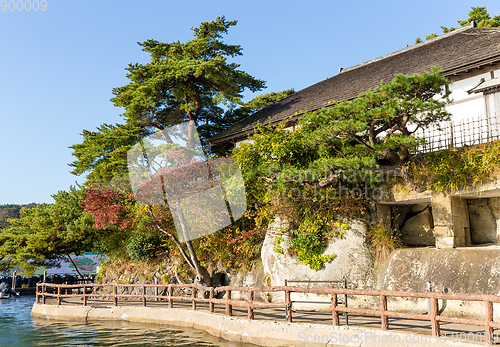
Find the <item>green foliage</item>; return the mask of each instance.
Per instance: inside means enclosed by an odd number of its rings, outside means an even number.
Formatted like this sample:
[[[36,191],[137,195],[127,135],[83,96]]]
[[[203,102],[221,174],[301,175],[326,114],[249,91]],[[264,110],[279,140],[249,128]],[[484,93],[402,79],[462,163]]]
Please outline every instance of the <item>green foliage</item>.
[[[444,108],[448,94],[443,87],[448,81],[443,78],[439,69],[433,69],[432,73],[426,72],[419,75],[408,76],[398,75],[389,83],[381,83],[380,87],[362,93],[354,100],[335,103],[316,112],[306,113],[299,121],[299,125],[295,130],[285,129],[284,123],[275,127],[258,126],[250,142],[242,144],[234,150],[233,158],[241,165],[247,192],[269,216],[279,215],[289,223],[289,251],[297,255],[299,261],[315,269],[321,268],[325,262],[333,259],[333,255],[322,255],[328,240],[342,236],[343,226],[338,220],[362,215],[372,197],[371,192],[381,180],[380,176],[372,171],[380,163],[406,165],[422,141],[412,136],[416,129],[424,129],[433,124],[449,119],[449,115]],[[280,253],[285,251],[279,238],[275,250]],[[355,191],[364,191],[363,196],[354,197]]]
[[[127,242],[126,248],[127,252],[131,259],[136,261],[148,259],[155,257],[159,247],[161,244],[161,240],[157,232],[151,232],[136,230],[131,235]]]
[[[284,249],[281,245],[284,240],[282,236],[276,238],[276,245],[273,249],[273,251],[279,254],[285,254],[285,250]]]
[[[323,254],[326,247],[324,240],[324,236],[321,232],[319,233],[315,230],[306,230],[302,232],[294,232],[294,237],[290,239],[290,244],[287,250],[289,252],[296,255],[298,261],[302,264],[307,266],[312,269],[317,270],[321,269],[325,263],[332,261],[336,258],[336,254],[328,255]],[[281,245],[284,241],[283,237],[276,237],[276,245],[273,250],[279,254],[285,254],[285,248]]]
[[[492,17],[490,15],[486,9],[486,7],[476,6],[478,7],[471,7],[471,11],[469,13],[469,18],[465,20],[457,20],[458,24],[462,27],[470,25],[474,20],[478,27],[500,27],[500,15]],[[447,33],[451,32],[457,29],[457,27],[449,27],[441,26],[442,32]],[[433,34],[426,36],[426,40],[439,36],[435,32]],[[421,38],[419,37],[415,40],[415,44],[422,42]]]
[[[229,109],[225,114],[224,119],[227,123],[224,127],[220,127],[216,133],[220,132],[226,127],[232,126],[241,120],[274,103],[295,93],[294,89],[290,89],[279,92],[274,92],[260,95],[238,107]],[[218,155],[227,155],[231,153],[232,145],[227,144],[222,146],[216,145],[211,147],[211,152],[212,152]],[[201,125],[198,130],[202,132],[206,125]]]
[[[165,130],[180,123],[189,122],[189,130],[185,139],[189,149],[194,150],[197,142],[195,137],[197,129],[201,140],[207,150],[205,140],[234,123],[236,117],[232,112],[224,113],[222,106],[234,111],[237,106],[242,104],[242,95],[245,90],[258,91],[265,87],[264,82],[239,69],[239,65],[234,62],[236,57],[242,55],[242,48],[238,45],[230,45],[223,42],[221,37],[238,22],[226,20],[224,16],[210,22],[202,22],[198,28],[192,28],[194,37],[186,42],[163,43],[155,40],[148,40],[138,44],[151,58],[147,64],[131,64],[126,68],[129,81],[127,85],[113,89],[112,101],[116,107],[124,107],[125,124],[110,125],[104,124],[94,132],[84,131],[84,142],[71,147],[76,160],[70,165],[74,167],[73,174],[87,174],[89,183],[106,184],[129,192],[127,169],[127,155],[132,146],[140,141],[143,146],[149,135],[160,131],[169,146],[174,146],[172,139]],[[92,212],[97,221],[110,222],[98,232],[104,237],[97,245],[105,254],[142,259],[158,256],[176,255],[191,267],[195,268],[199,278],[205,278],[208,273],[199,266],[197,246],[202,245],[201,250],[210,248],[209,255],[213,249],[199,240],[193,242],[188,240],[182,245],[178,241],[172,217],[168,208],[155,206],[149,211],[146,206],[135,202],[113,203],[99,192],[94,192],[95,202],[101,199],[101,203],[94,204]],[[254,229],[240,231],[236,226],[230,233],[238,239],[231,246],[253,261],[257,242],[252,242],[245,236]],[[276,93],[247,105],[244,112],[250,112],[283,95]],[[106,218],[113,212],[119,211],[121,216],[137,213],[133,221],[126,219],[125,224],[117,225],[117,218]],[[163,235],[160,247],[150,238],[152,230]],[[232,259],[228,262],[236,262],[241,259]],[[206,264],[212,260],[202,259]],[[140,230],[148,230],[146,234]],[[158,149],[164,151],[164,146]],[[226,253],[226,258],[232,257]]]
[[[472,21],[475,21],[478,27],[500,27],[500,15],[493,17],[490,16],[485,6],[482,7],[478,6],[476,7],[471,7],[471,11],[469,13],[469,18],[465,20],[459,20],[458,22],[462,27],[471,24]]]
[[[324,263],[335,260],[336,255],[322,255],[326,247],[325,243],[321,234],[317,233],[315,229],[307,230],[307,229],[297,233],[296,237],[290,239],[290,250],[297,254],[297,260],[304,265],[308,266],[312,269],[318,270],[322,268]]]
[[[286,90],[279,92],[273,92],[260,95],[245,103],[239,107],[235,109],[231,109],[227,111],[226,117],[230,119],[233,124],[244,118],[249,116],[274,103],[295,93],[294,88]]]
[[[146,127],[151,127],[161,130],[180,122],[189,121],[196,125],[198,121],[205,124],[203,135],[209,135],[220,129],[219,120],[224,117],[219,105],[224,104],[232,105],[241,103],[242,93],[245,89],[255,92],[265,87],[264,81],[258,80],[245,72],[238,69],[239,65],[226,60],[242,55],[242,48],[238,45],[228,45],[221,40],[223,34],[227,33],[229,28],[236,25],[237,21],[228,21],[222,16],[211,22],[204,22],[197,28],[192,28],[195,38],[184,43],[178,42],[166,43],[150,40],[140,43],[144,51],[150,54],[152,60],[146,64],[129,64],[127,77],[131,80],[128,85],[112,90],[115,96],[112,100],[116,106],[125,108],[124,116],[127,120]]]
[[[84,139],[82,143],[70,146],[73,151],[73,155],[78,159],[69,165],[74,168],[71,173],[75,175],[80,175],[88,173],[87,180],[91,182],[109,182],[113,177],[120,176],[124,176],[127,172],[127,153],[133,145],[151,132],[147,130],[131,123],[123,125],[119,124],[113,125],[103,124],[97,128],[97,131],[91,131],[83,130],[82,135]]]
[[[263,224],[258,225],[262,220],[255,210],[250,208],[243,217],[238,220],[234,224],[216,232],[195,240],[195,244],[201,260],[205,266],[222,266],[234,269],[247,269],[251,268],[252,264],[259,261],[261,257],[261,251],[266,232],[267,222]]]
[[[344,236],[344,231],[349,227],[334,221],[336,214],[332,212],[322,204],[314,204],[310,205],[304,203],[297,206],[294,214],[289,214],[288,220],[293,221],[286,232],[290,235],[288,252],[295,254],[299,262],[310,267],[312,269],[318,270],[322,268],[325,263],[334,260],[337,255],[325,255],[323,254],[329,241],[338,238],[342,239]],[[308,209],[312,207],[323,208],[320,213],[318,210],[314,211]]]
[[[395,229],[394,229],[389,225],[382,223],[371,227],[368,234],[368,238],[369,238],[372,246],[375,250],[377,259],[382,260],[386,258],[396,249],[400,248],[404,248],[404,244],[400,241]]]
[[[219,17],[214,21],[201,23],[199,27],[193,28],[194,38],[184,43],[178,42],[164,43],[151,39],[138,44],[152,57],[148,64],[129,64],[127,77],[130,81],[127,85],[113,89],[114,96],[112,100],[115,106],[124,108],[125,124],[108,125],[103,123],[96,131],[83,130],[83,143],[72,145],[73,155],[77,158],[71,165],[76,176],[87,173],[89,182],[106,183],[112,179],[126,174],[127,152],[131,146],[154,132],[187,121],[192,122],[194,130],[199,125],[200,140],[204,143],[206,139],[232,124],[232,115],[225,115],[221,106],[224,104],[234,109],[236,105],[240,105],[243,91],[247,89],[253,92],[260,90],[265,87],[264,81],[256,79],[247,73],[238,69],[239,65],[233,62],[233,58],[242,55],[242,48],[238,45],[228,45],[221,40],[222,36],[227,33],[229,28],[236,25],[237,21],[228,21],[223,17]],[[189,138],[190,148],[194,139],[191,132]]]
[[[299,121],[299,127],[293,131],[286,130],[284,124],[275,128],[259,126],[255,135],[251,137],[252,142],[243,144],[234,151],[234,157],[242,166],[245,179],[249,181],[256,180],[262,185],[271,180],[278,191],[284,187],[285,182],[302,184],[309,183],[315,188],[323,189],[347,176],[350,169],[359,175],[350,184],[372,184],[378,179],[370,170],[378,165],[377,160],[381,157],[392,163],[403,164],[410,160],[411,154],[420,144],[419,140],[412,136],[417,129],[425,129],[430,125],[449,119],[449,115],[444,108],[449,93],[444,91],[444,85],[449,82],[441,74],[440,69],[433,69],[432,73],[425,72],[420,75],[407,76],[397,75],[391,83],[381,83],[380,87],[361,94],[354,100],[337,103],[332,107],[323,108],[317,112],[306,113]]]
[[[472,188],[479,185],[493,181],[499,173],[500,163],[500,158],[497,153],[500,153],[500,140],[486,144],[468,147],[450,149],[426,154],[420,157],[412,167],[412,174],[417,185],[423,185],[427,188],[439,192],[443,191],[448,192],[458,191],[462,189]]]
[[[25,205],[9,204],[0,205],[0,229],[6,228],[11,225],[6,221],[9,219],[14,219],[19,218],[20,214],[20,210],[23,208],[28,208],[28,209],[33,207],[37,204],[33,203]]]
[[[52,196],[55,200],[54,204],[38,205],[31,209],[21,208],[20,219],[9,219],[12,226],[0,232],[0,257],[7,257],[15,264],[29,272],[33,270],[35,266],[42,265],[54,266],[58,264],[60,260],[71,254],[78,255],[88,251],[92,251],[95,237],[91,215],[83,212],[80,202],[85,197],[85,191],[81,189],[70,188],[69,192],[61,191]]]
[[[417,129],[425,129],[430,125],[449,119],[449,115],[444,109],[449,93],[444,91],[444,87],[449,81],[441,75],[441,71],[437,68],[433,68],[432,73],[424,72],[419,75],[406,76],[399,74],[388,84],[382,82],[380,87],[364,92],[352,101],[341,102],[330,108],[324,108],[320,112],[308,114],[299,121],[301,131],[311,136],[308,141],[319,144],[318,149],[324,156],[319,163],[359,170],[364,167],[374,167],[376,157],[382,157],[396,164],[403,164],[410,158],[410,154],[419,144],[418,140],[412,136]],[[409,130],[409,125],[413,125],[415,129]]]
[[[437,33],[432,33],[431,35],[427,35],[426,37],[426,41],[427,40],[434,38],[438,36]]]

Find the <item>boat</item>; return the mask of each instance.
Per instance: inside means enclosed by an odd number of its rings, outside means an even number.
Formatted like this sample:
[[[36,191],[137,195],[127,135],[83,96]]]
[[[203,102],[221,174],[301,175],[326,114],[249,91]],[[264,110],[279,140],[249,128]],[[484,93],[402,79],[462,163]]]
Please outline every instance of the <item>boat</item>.
[[[4,282],[0,283],[0,299],[8,299],[12,296],[19,296],[19,293],[14,291],[9,285]]]

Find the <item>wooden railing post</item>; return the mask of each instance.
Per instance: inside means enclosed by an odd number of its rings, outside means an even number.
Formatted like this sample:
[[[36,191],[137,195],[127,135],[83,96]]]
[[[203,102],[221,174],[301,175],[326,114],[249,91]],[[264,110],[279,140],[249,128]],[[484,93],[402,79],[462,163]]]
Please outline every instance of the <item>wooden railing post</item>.
[[[57,305],[61,305],[61,287],[59,284],[58,288],[57,293],[58,291],[57,298]]]
[[[287,322],[292,322],[292,306],[291,297],[291,293],[288,289],[286,290],[285,291],[285,298],[286,308]]]
[[[210,292],[209,296],[210,300],[209,305],[209,312],[214,312],[214,304],[212,300],[214,299],[214,288],[210,288]]]
[[[332,306],[332,315],[333,325],[335,326],[339,326],[339,313],[336,309],[338,305],[338,303],[337,294],[332,294],[331,300]]]
[[[493,303],[489,301],[486,301],[485,304],[485,341],[489,344],[493,344],[493,328],[490,324],[493,320]]]
[[[438,311],[438,299],[434,298],[431,298],[431,313],[430,311],[431,316],[431,320],[432,336],[439,336],[440,334],[440,325],[438,319],[437,321]]]
[[[118,302],[117,293],[117,288],[116,283],[113,283],[113,302],[114,306],[117,306]]]
[[[155,297],[154,301],[158,301],[158,292],[159,294],[158,288],[159,287],[155,286],[154,293]],[[158,283],[158,279],[159,278],[155,277],[154,278],[155,285],[159,284]]]
[[[86,287],[84,283],[83,288],[83,306],[86,306],[87,304],[87,302]]]
[[[173,291],[172,290],[172,286],[173,285],[169,284],[168,289],[168,307],[171,308],[173,307],[172,295]]]
[[[42,286],[42,303],[45,304],[46,304],[46,283],[43,283]]]
[[[254,296],[254,291],[252,291],[249,287],[248,296],[248,319],[253,320],[254,318],[253,304]]]
[[[438,299],[447,300],[469,300],[475,302],[483,301],[485,305],[485,319],[460,319],[455,323],[484,327],[485,342],[493,345],[493,334],[498,323],[494,321],[494,302],[500,301],[498,296],[457,294],[384,291],[378,290],[362,290],[348,289],[332,290],[328,288],[294,289],[296,287],[275,287],[270,290],[275,292],[283,290],[285,295],[285,303],[265,305],[254,301],[256,291],[269,290],[264,288],[238,287],[225,287],[225,300],[215,300],[215,294],[216,288],[210,288],[206,289],[193,284],[177,286],[185,291],[182,300],[192,301],[192,309],[196,311],[198,302],[209,302],[209,312],[214,312],[216,303],[225,305],[225,312],[226,316],[232,316],[232,304],[242,308],[247,307],[247,315],[249,320],[255,319],[254,311],[256,307],[286,307],[286,322],[293,322],[293,302],[290,294],[296,290],[303,293],[330,294],[331,298],[332,322],[333,326],[339,326],[341,313],[345,310],[339,306],[339,295],[350,295],[369,296],[375,299],[378,295],[380,302],[380,310],[372,309],[350,308],[351,313],[372,315],[376,317],[380,314],[382,330],[389,330],[389,316],[430,321],[432,330],[432,337],[440,336],[440,321],[454,322],[451,317],[439,315],[439,304]],[[124,295],[124,289],[118,296],[118,286],[125,287],[116,283],[104,284],[85,284],[77,285],[38,283],[36,287],[36,302],[46,304],[47,296],[50,298],[49,303],[53,302],[52,297],[56,298],[57,305],[62,305],[62,297],[79,297],[80,287],[83,291],[83,305],[87,307],[89,298],[106,296],[109,301],[112,296],[114,305],[118,306],[118,297],[142,298],[143,306],[147,306],[147,284],[134,284],[133,288],[142,288],[142,294],[135,290],[132,295]],[[430,304],[429,315],[423,314],[414,315],[407,313],[396,313],[388,310],[388,297],[398,297],[428,299]],[[168,284],[168,306],[172,309],[174,300],[173,289],[177,285]],[[232,291],[247,292],[247,299],[232,300]],[[98,292],[93,293],[93,288],[106,288],[112,285],[112,295]],[[209,300],[199,299],[204,296],[197,297],[200,293],[204,293],[209,291]],[[64,294],[68,289],[72,290],[72,295]],[[157,284],[152,284],[151,288],[157,288]],[[87,288],[91,289],[87,295]],[[191,294],[187,291],[192,288]],[[50,293],[47,292],[50,286]]]
[[[197,289],[193,284],[192,289],[192,309],[195,310],[196,310],[196,295]]]
[[[146,288],[144,284],[142,286],[142,297],[143,305],[145,308],[146,304]]]
[[[382,330],[388,330],[389,325],[387,313],[387,297],[384,295],[380,295],[381,315],[381,324]]]
[[[231,290],[227,289],[226,290],[226,301],[225,314],[228,316],[232,316],[232,305],[230,305],[231,295]]]
[[[348,306],[348,298],[347,294],[344,294],[344,305],[346,309]],[[347,311],[344,313],[345,317],[345,323],[347,327],[349,325],[348,318],[348,313]],[[344,278],[343,281],[343,288],[346,289],[347,289],[347,279]]]

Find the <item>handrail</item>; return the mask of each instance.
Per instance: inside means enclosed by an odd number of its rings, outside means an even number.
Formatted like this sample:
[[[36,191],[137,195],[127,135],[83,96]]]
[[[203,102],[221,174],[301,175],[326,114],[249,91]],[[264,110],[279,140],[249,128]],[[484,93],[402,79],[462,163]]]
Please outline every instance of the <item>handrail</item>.
[[[209,312],[213,312],[216,304],[225,306],[225,312],[226,316],[232,316],[232,307],[248,308],[248,319],[254,319],[254,309],[277,308],[284,308],[286,312],[286,320],[292,323],[292,306],[291,293],[327,294],[331,296],[332,323],[336,326],[340,325],[339,318],[339,313],[353,313],[380,317],[382,330],[389,330],[389,317],[424,320],[431,322],[432,336],[440,336],[440,322],[450,322],[468,325],[483,326],[485,330],[485,340],[492,345],[494,328],[500,329],[500,322],[493,321],[493,303],[500,303],[500,296],[487,294],[465,294],[426,292],[414,292],[362,289],[330,288],[310,288],[287,286],[261,287],[244,287],[238,286],[208,287],[192,284],[119,284],[115,283],[101,284],[78,284],[70,285],[46,283],[37,283],[36,302],[46,304],[46,297],[56,297],[58,306],[62,304],[62,298],[69,298],[82,297],[84,306],[88,305],[88,298],[112,298],[113,305],[117,307],[119,298],[140,298],[144,307],[149,299],[164,299],[168,301],[168,307],[172,308],[175,301],[191,302],[193,311],[198,303],[209,303]],[[438,309],[438,299],[447,300],[476,301],[485,302],[485,320],[449,317],[440,315]],[[426,298],[431,300],[431,309],[429,314],[414,314],[391,311],[387,308],[387,297],[414,298]],[[380,303],[380,309],[368,309],[339,306],[338,295],[351,295],[379,297]],[[254,301],[255,292],[285,292],[285,301],[272,303]],[[121,287],[141,288],[140,294],[118,294],[117,289]],[[167,295],[153,295],[147,294],[146,288],[163,288],[167,291]],[[173,296],[173,288],[180,288],[192,290],[189,296]],[[230,296],[233,291],[244,292],[248,294],[246,300],[235,300]],[[112,288],[111,293],[94,293],[95,288]],[[225,293],[225,297],[221,299],[215,298],[215,293]],[[77,289],[77,294],[67,294],[68,290]],[[52,291],[57,290],[57,294],[48,292],[49,287]],[[204,295],[196,295],[204,291]]]
[[[347,289],[347,281],[345,278],[342,280],[289,280],[285,279],[285,286],[288,286],[288,283],[324,283],[322,284],[328,283],[332,283],[343,284],[343,288]],[[344,294],[344,299],[342,303],[344,307],[348,307],[348,299],[347,294]],[[345,326],[349,325],[348,320],[348,311],[344,312],[345,322]],[[313,303],[311,302],[305,301],[301,301],[293,300],[292,302],[292,306],[294,302],[299,303]],[[315,303],[322,304],[331,304],[328,302],[317,302]]]

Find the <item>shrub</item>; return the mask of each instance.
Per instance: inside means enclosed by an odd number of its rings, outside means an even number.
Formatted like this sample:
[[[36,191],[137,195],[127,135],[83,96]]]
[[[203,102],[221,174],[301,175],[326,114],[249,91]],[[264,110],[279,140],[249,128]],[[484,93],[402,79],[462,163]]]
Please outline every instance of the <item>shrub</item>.
[[[393,250],[400,248],[404,248],[404,244],[399,240],[399,236],[394,228],[384,223],[381,223],[377,225],[370,228],[368,235],[372,246],[375,250],[377,259],[382,260],[386,258],[390,255]]]
[[[128,240],[126,248],[128,254],[132,260],[142,260],[149,259],[155,256],[157,248],[161,245],[161,241],[158,234],[153,232],[138,231],[133,233]]]

